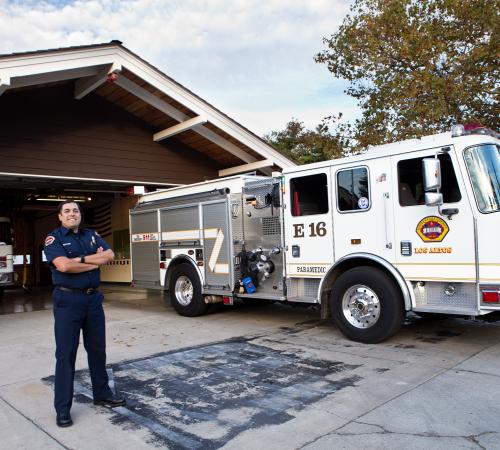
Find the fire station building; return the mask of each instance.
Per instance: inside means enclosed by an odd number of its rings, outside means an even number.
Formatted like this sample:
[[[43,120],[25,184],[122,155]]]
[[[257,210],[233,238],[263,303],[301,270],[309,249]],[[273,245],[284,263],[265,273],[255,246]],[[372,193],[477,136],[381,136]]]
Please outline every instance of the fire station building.
[[[59,224],[56,210],[59,200],[70,199],[80,202],[84,214],[83,225],[96,229],[113,248],[117,260],[102,269],[102,281],[117,282],[130,282],[129,210],[136,203],[137,193],[193,183],[228,175],[252,172],[267,174],[294,164],[253,133],[126,48],[118,40],[110,43],[0,55],[0,220],[4,225],[10,222],[18,284],[41,285],[50,283],[50,276],[42,251],[45,235]]]

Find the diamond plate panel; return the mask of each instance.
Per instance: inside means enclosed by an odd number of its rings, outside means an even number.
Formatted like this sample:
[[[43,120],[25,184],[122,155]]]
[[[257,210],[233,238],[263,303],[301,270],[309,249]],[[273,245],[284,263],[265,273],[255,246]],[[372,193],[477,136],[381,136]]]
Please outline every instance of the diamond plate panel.
[[[475,285],[471,283],[454,283],[432,282],[425,282],[424,286],[416,285],[414,288],[414,292],[417,306],[424,306],[428,305],[437,306],[449,306],[472,307],[477,306]],[[454,286],[455,290],[455,295],[446,295],[445,290],[450,286]]]

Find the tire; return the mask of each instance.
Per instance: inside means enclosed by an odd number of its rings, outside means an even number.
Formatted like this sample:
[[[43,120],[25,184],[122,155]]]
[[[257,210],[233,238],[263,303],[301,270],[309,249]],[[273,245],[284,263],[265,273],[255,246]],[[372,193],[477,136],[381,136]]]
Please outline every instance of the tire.
[[[208,306],[204,301],[201,291],[201,284],[199,276],[195,268],[186,263],[174,267],[170,278],[169,289],[169,295],[171,304],[179,315],[193,317],[202,315],[206,313]]]
[[[334,283],[330,298],[330,305],[334,323],[345,336],[352,340],[365,343],[376,343],[384,341],[396,333],[402,325],[405,315],[402,295],[400,290],[391,277],[381,270],[377,268],[365,266],[348,270],[338,277]]]

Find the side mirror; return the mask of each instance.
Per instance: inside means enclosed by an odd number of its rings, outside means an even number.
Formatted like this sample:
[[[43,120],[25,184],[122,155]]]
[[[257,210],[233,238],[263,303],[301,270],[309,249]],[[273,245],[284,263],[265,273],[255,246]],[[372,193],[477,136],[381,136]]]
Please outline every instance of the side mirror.
[[[441,206],[443,203],[443,195],[442,193],[430,192],[426,192],[425,195],[425,204],[428,206]]]
[[[424,188],[425,192],[427,192],[441,189],[441,172],[440,163],[439,159],[435,158],[424,158],[422,161],[422,168],[424,184]],[[427,199],[426,202],[427,205]]]

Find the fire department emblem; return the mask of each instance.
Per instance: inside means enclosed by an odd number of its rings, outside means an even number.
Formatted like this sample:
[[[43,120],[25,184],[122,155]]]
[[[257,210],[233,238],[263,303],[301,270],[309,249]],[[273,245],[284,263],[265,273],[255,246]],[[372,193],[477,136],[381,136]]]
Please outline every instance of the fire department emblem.
[[[441,242],[447,234],[449,230],[449,228],[445,221],[438,217],[434,216],[429,216],[422,219],[418,224],[416,230],[417,233],[424,242]]]

